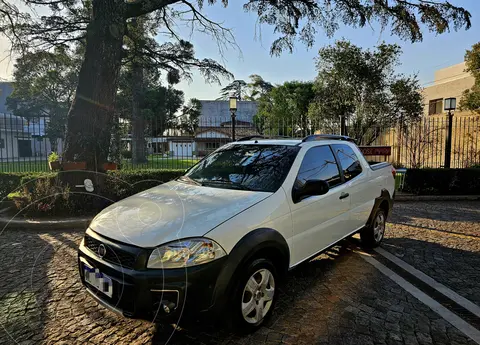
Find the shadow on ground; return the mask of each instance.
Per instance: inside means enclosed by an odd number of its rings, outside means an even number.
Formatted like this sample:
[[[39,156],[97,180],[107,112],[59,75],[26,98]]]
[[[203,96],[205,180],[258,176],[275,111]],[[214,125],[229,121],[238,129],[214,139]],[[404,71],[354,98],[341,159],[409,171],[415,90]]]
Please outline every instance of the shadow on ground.
[[[144,343],[180,345],[185,344],[273,344],[277,343],[294,344],[367,344],[380,343],[411,344],[416,342],[419,337],[427,342],[468,344],[465,338],[425,306],[413,298],[353,252],[359,242],[354,239],[345,240],[335,247],[311,261],[300,265],[290,272],[285,286],[281,287],[278,303],[271,320],[254,334],[240,336],[204,321],[179,324],[183,328],[174,331],[171,325],[153,324],[148,322],[120,317],[99,306],[84,290],[79,281],[77,269],[76,249],[82,235],[81,231],[68,233],[56,231],[42,233],[11,231],[1,234],[0,257],[0,270],[8,273],[0,282],[0,322],[4,329],[0,335],[0,343],[12,343],[5,330],[18,342],[25,340],[48,343],[113,343],[136,344]],[[396,246],[410,248],[429,244],[409,239],[388,239],[388,243]]]
[[[431,201],[427,202],[401,202],[394,204],[394,207],[392,215],[389,220],[390,223],[397,224],[410,224],[415,219],[421,218],[427,220],[432,220],[444,222],[466,222],[464,221],[480,222],[480,201],[445,202],[439,201]]]

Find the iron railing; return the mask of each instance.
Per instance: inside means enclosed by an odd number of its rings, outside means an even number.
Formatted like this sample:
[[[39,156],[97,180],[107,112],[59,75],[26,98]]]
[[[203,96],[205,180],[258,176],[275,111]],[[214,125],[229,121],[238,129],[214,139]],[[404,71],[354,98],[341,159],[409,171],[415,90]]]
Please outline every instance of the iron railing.
[[[382,160],[386,158],[397,166],[409,168],[439,168],[445,166],[445,154],[448,129],[448,117],[426,117],[416,122],[388,128],[377,126],[366,128],[355,127],[355,123],[348,123],[345,129],[346,133],[341,133],[340,124],[327,124],[305,118],[298,121],[291,119],[259,120],[255,118],[242,118],[237,116],[235,123],[235,135],[237,139],[248,136],[285,137],[294,137],[301,138],[313,134],[347,134],[357,140],[360,145],[391,146],[391,156],[368,157],[374,160]],[[119,164],[120,169],[141,169],[145,168],[164,169],[186,169],[217,148],[232,141],[232,124],[230,115],[210,117],[202,116],[196,121],[181,125],[177,122],[146,119],[144,135],[133,138],[131,121],[119,121],[112,136],[112,151],[110,159]],[[61,156],[64,142],[60,130],[53,131],[49,117],[39,117],[26,119],[8,114],[0,114],[0,172],[49,171],[48,156],[53,150]],[[465,168],[480,165],[480,116],[453,117],[452,125],[451,168]]]

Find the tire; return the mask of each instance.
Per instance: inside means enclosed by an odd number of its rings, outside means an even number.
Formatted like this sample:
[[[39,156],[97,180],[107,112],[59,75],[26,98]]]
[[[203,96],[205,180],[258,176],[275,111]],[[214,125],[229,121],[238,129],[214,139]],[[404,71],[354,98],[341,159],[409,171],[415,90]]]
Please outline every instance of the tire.
[[[376,212],[372,220],[371,224],[363,229],[360,233],[361,241],[362,241],[362,245],[368,248],[372,248],[376,247],[380,244],[384,237],[386,225],[386,214],[383,209],[379,208]]]
[[[250,333],[260,328],[262,324],[270,318],[272,314],[278,294],[278,287],[279,279],[274,265],[270,260],[263,258],[257,258],[252,261],[240,269],[238,279],[229,302],[230,306],[225,309],[231,311],[231,318],[230,326],[239,333]]]

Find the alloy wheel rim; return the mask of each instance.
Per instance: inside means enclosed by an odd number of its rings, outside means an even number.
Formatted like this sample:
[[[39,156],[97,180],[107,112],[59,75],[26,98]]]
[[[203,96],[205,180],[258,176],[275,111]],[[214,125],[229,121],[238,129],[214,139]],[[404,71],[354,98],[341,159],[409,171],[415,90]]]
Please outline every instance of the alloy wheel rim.
[[[261,321],[267,314],[271,308],[275,291],[275,283],[273,275],[268,269],[261,269],[257,271],[249,278],[243,291],[241,308],[243,317],[248,323],[255,324]]]
[[[377,243],[381,241],[384,235],[385,229],[385,218],[383,213],[379,213],[375,219],[373,228],[374,230],[374,236],[375,240]]]

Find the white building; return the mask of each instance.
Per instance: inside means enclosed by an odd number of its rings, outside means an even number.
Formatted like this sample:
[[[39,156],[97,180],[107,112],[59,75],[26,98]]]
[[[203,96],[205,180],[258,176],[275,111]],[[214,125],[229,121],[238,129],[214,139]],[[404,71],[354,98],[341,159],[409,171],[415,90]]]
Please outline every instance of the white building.
[[[203,156],[223,145],[232,141],[232,119],[228,101],[217,101],[201,100],[202,107],[198,127],[195,133],[196,150],[199,156]],[[235,133],[236,139],[246,136],[258,134],[254,124],[254,117],[257,113],[258,109],[258,104],[254,101],[237,101],[237,109],[235,113]]]
[[[227,143],[232,141],[232,120],[228,101],[214,101],[205,100],[201,101],[202,107],[197,128],[193,136],[178,129],[165,129],[159,137],[145,137],[147,154],[157,154],[182,158],[204,156],[219,147]],[[258,134],[254,124],[254,117],[257,112],[257,102],[251,101],[238,101],[235,120],[236,134],[236,139],[246,136]],[[131,150],[131,133],[127,137],[122,139],[126,144],[128,150]]]
[[[57,140],[57,147],[53,148],[49,140],[46,136],[46,128],[48,124],[48,118],[37,118],[30,120],[16,116],[10,113],[6,106],[6,99],[13,91],[13,83],[9,82],[0,82],[0,161],[17,160],[29,160],[30,157],[36,157],[41,156],[45,157],[49,155],[51,151],[55,151],[61,154],[62,150],[62,139]]]

